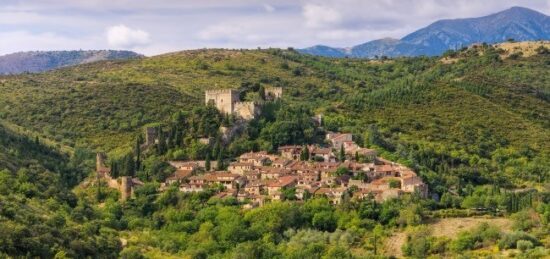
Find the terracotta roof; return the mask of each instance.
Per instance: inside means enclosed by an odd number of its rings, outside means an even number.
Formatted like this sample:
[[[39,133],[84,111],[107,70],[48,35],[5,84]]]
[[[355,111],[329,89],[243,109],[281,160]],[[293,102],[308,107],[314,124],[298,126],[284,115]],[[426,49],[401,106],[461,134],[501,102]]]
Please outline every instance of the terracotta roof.
[[[302,146],[296,145],[284,145],[286,146],[282,146],[278,147],[278,150],[296,149],[302,149]]]
[[[173,175],[167,178],[167,180],[177,180],[186,178],[192,175],[193,171],[191,170],[186,170],[178,169],[180,170],[176,170]]]
[[[252,163],[246,163],[236,162],[232,162],[234,163],[230,163],[229,166],[235,166],[233,167],[237,166],[242,167],[249,166],[247,167],[252,167],[255,165]]]

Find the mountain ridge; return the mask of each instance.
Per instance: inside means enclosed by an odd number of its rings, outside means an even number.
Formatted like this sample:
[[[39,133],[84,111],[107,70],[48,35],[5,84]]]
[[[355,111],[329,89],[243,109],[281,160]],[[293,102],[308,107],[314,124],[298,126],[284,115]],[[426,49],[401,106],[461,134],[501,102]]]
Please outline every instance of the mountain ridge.
[[[481,17],[473,18],[444,19],[436,21],[425,27],[411,33],[398,40],[390,41],[386,38],[370,41],[348,48],[333,48],[329,46],[317,45],[313,47],[297,50],[302,53],[321,56],[336,57],[373,58],[379,56],[397,57],[402,56],[437,56],[448,50],[461,48],[476,43],[484,42],[489,43],[497,43],[512,39],[520,41],[535,40],[550,40],[550,16],[524,7],[512,7],[503,11]]]
[[[0,74],[18,74],[28,72],[32,73],[43,72],[63,67],[100,61],[107,60],[117,60],[143,57],[144,56],[133,51],[119,50],[69,50],[67,51],[36,51],[18,52],[0,56]]]

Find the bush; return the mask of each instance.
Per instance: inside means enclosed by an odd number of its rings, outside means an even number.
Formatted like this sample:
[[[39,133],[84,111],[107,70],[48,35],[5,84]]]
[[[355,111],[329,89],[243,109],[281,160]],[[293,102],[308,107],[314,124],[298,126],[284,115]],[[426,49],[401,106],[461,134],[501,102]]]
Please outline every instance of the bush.
[[[516,245],[519,250],[523,252],[532,248],[533,248],[533,243],[527,240],[519,240]]]
[[[526,241],[530,241],[534,246],[538,246],[541,245],[540,241],[536,238],[532,236],[527,233],[521,231],[517,231],[506,235],[499,241],[498,246],[500,249],[504,249],[517,248],[518,242],[522,240]]]

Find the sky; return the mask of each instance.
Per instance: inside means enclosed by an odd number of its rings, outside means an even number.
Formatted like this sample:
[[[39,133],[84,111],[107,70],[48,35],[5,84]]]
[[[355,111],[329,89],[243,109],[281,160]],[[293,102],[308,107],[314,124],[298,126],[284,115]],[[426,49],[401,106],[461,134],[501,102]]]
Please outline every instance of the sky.
[[[484,16],[515,6],[522,6],[550,15],[550,0],[277,0],[200,0],[196,1],[186,0],[0,0],[0,55],[21,51],[44,50],[115,49],[132,50],[149,56],[179,50],[205,48],[246,48],[289,47],[302,48],[320,44],[338,47],[348,47],[376,39],[388,37],[400,38],[439,19],[463,18]]]

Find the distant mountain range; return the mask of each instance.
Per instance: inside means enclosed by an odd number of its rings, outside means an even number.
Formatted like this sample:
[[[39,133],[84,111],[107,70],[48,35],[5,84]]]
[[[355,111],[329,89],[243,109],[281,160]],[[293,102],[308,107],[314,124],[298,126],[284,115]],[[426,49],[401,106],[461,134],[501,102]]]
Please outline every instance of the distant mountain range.
[[[331,57],[346,57],[371,58],[377,56],[397,57],[402,56],[418,56],[422,55],[431,56],[439,55],[450,49],[455,49],[482,42],[491,43],[501,42],[510,39],[518,41],[546,40],[550,39],[550,16],[522,7],[513,7],[501,12],[484,17],[463,19],[441,20],[408,35],[399,40],[390,38],[375,40],[349,48],[336,48],[320,45],[298,50],[299,52],[307,54]]]
[[[87,63],[104,60],[112,60],[136,58],[144,57],[143,55],[130,51],[104,50],[79,50],[77,51],[41,51],[21,52],[0,56],[0,74],[17,74],[27,72],[42,72],[62,67]]]

